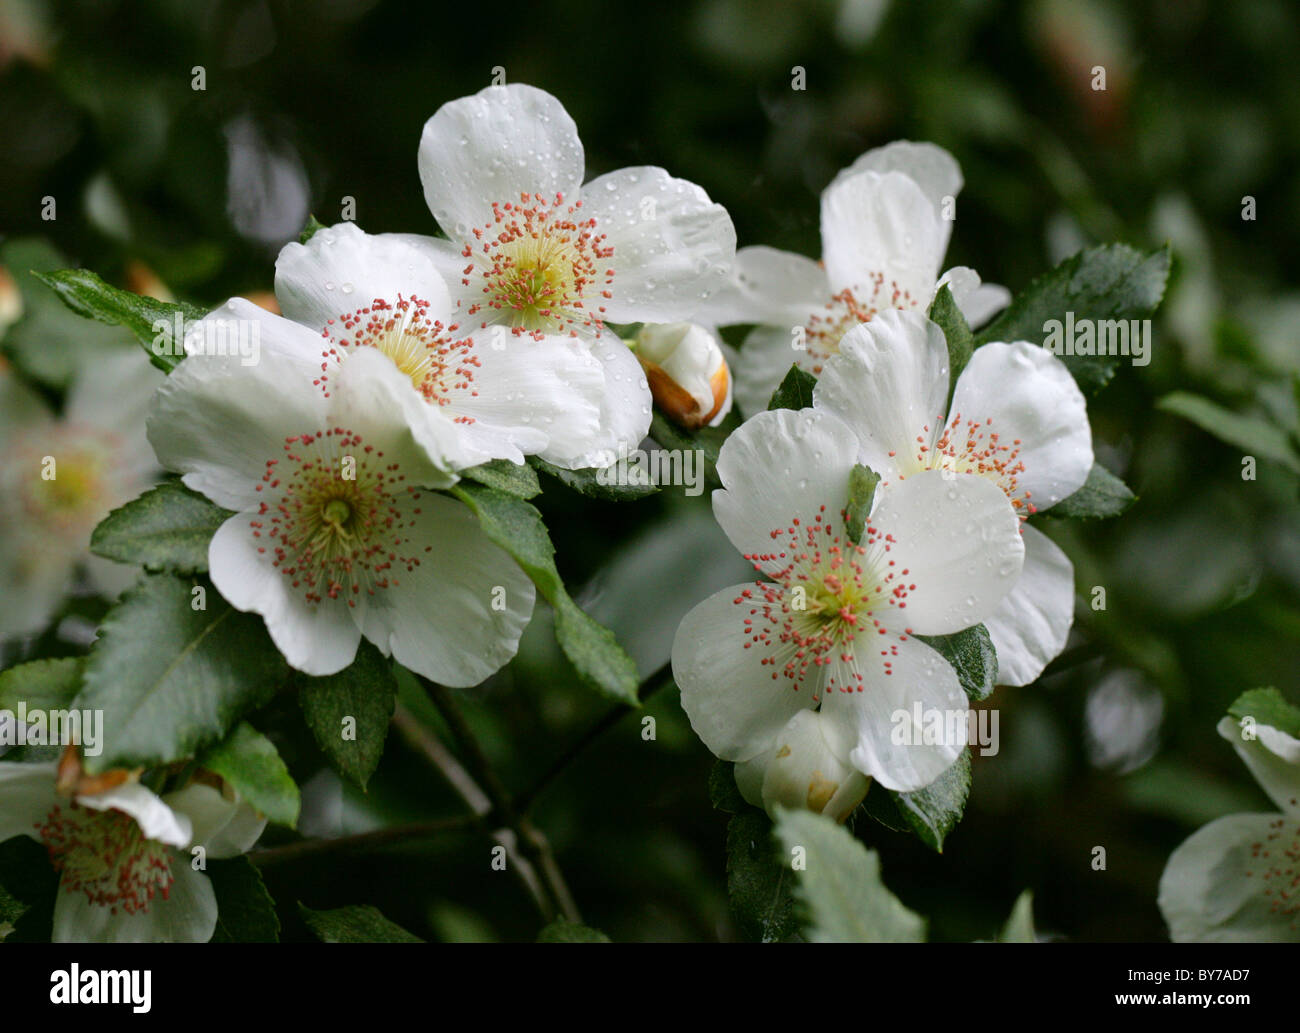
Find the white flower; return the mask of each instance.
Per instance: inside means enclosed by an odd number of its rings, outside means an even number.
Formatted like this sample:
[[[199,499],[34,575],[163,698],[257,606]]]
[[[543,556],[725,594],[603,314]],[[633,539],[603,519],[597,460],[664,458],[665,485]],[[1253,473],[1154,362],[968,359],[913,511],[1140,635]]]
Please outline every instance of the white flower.
[[[1068,497],[1083,484],[1094,461],[1085,400],[1065,365],[1046,350],[1026,342],[988,344],[976,349],[957,381],[949,413],[944,412],[949,386],[947,346],[942,330],[921,312],[889,311],[848,332],[840,342],[838,355],[829,359],[814,392],[814,407],[834,413],[852,427],[861,445],[858,459],[889,483],[928,470],[977,475],[1000,486],[1023,519]],[[1068,558],[1046,535],[1024,524],[1025,568],[1013,590],[984,621],[997,652],[999,684],[1022,685],[1031,683],[1064,647],[1074,614],[1073,568]]]
[[[746,339],[735,372],[737,401],[747,416],[761,411],[792,364],[816,375],[848,329],[889,309],[927,309],[940,285],[947,283],[956,302],[973,326],[984,322],[1010,299],[1005,288],[981,284],[978,275],[967,267],[955,267],[940,275],[962,182],[961,170],[949,153],[933,144],[900,141],[866,152],[834,179],[821,195],[822,262],[767,247],[747,247],[737,253],[733,283],[709,305],[709,314],[716,323],[759,323]]]
[[[337,672],[352,662],[362,635],[409,668],[452,687],[477,684],[510,660],[533,608],[534,586],[505,552],[489,541],[467,506],[421,489],[449,487],[457,478],[435,459],[445,454],[447,426],[424,419],[424,402],[396,366],[376,349],[358,349],[334,374],[328,396],[301,374],[300,362],[268,350],[256,366],[244,367],[238,359],[193,355],[181,363],[158,392],[148,423],[149,438],[163,464],[184,474],[185,484],[235,513],[216,531],[209,549],[210,575],[219,592],[237,609],[261,613],[278,648],[292,666],[314,676]]]
[[[732,408],[732,385],[728,366],[715,331],[696,323],[680,322],[668,324],[646,324],[637,335],[636,352],[646,373],[655,402],[674,421],[689,429],[720,424]]]
[[[132,499],[152,483],[160,472],[143,433],[143,420],[149,398],[163,378],[138,351],[106,351],[73,380],[61,417],[54,416],[40,396],[22,383],[11,369],[0,367],[0,448],[5,458],[0,470],[0,639],[39,631],[53,616],[73,582],[77,567],[83,567],[94,589],[113,598],[136,577],[136,568],[92,556],[89,551],[90,532],[112,509]]]
[[[23,834],[44,844],[61,876],[52,925],[54,942],[208,942],[215,928],[218,907],[208,875],[194,868],[193,847],[201,847],[206,861],[243,855],[258,839],[267,821],[234,794],[199,782],[160,797],[134,779],[100,793],[67,798],[56,793],[57,763],[26,764],[0,761],[0,842]]]
[[[599,423],[605,388],[605,370],[581,341],[555,334],[516,336],[503,327],[472,331],[456,313],[444,281],[425,250],[396,235],[370,236],[348,222],[318,230],[306,244],[291,243],[282,250],[276,262],[276,293],[283,315],[315,332],[302,333],[238,300],[208,319],[258,319],[265,346],[303,359],[326,392],[340,364],[360,347],[374,348],[393,361],[423,400],[425,419],[448,423],[456,432],[450,463],[458,469],[499,458],[521,463],[529,453],[565,467],[580,466],[593,451],[613,443]]]
[[[780,732],[769,750],[735,766],[735,777],[742,796],[755,806],[764,808],[775,821],[777,806],[808,810],[825,814],[841,824],[849,817],[868,792],[871,780],[835,755],[822,729],[827,719],[822,712],[804,709],[797,712]]]
[[[953,633],[981,622],[993,611],[1020,574],[1024,554],[1015,513],[1000,490],[978,477],[947,481],[939,472],[925,472],[877,491],[873,511],[856,546],[846,535],[849,482],[860,448],[850,428],[833,415],[815,410],[778,410],[757,414],[731,435],[722,449],[717,469],[726,489],[714,492],[714,514],[734,545],[769,580],[727,589],[698,604],[682,621],[673,644],[672,667],[694,730],[719,758],[742,763],[768,752],[796,712],[820,707],[826,744],[836,759],[893,790],[912,791],[930,784],[954,762],[966,742],[894,743],[897,711],[911,711],[915,703],[964,718],[969,705],[953,669],[940,654],[914,636]]]
[[[1207,824],[1182,843],[1170,856],[1160,882],[1158,903],[1175,942],[1300,942],[1300,740],[1273,725],[1257,724],[1254,741],[1243,738],[1243,729],[1230,717],[1223,717],[1216,730],[1229,741],[1281,813],[1228,815]]]
[[[608,448],[634,448],[649,428],[650,400],[646,380],[630,351],[604,323],[669,322],[687,318],[726,281],[735,252],[735,234],[728,214],[699,187],[652,166],[614,171],[583,185],[584,153],[574,122],[556,98],[529,85],[494,86],[443,105],[425,125],[418,153],[426,202],[449,240],[410,236],[441,269],[457,307],[457,319],[470,328],[502,324],[518,333],[542,332],[570,334],[586,340],[607,371],[606,395],[601,424],[614,436]]]

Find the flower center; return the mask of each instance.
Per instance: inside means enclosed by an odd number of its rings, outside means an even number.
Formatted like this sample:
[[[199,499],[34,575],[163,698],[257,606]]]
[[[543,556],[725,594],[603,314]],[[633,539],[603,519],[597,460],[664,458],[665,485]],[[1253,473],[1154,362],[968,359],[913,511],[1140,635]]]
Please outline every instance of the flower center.
[[[120,910],[130,914],[145,911],[156,896],[168,897],[173,880],[169,847],[165,844],[145,838],[135,820],[125,813],[116,810],[98,811],[82,807],[73,802],[66,806],[56,805],[38,830],[54,866],[61,874],[61,885],[70,890],[84,893],[92,904],[107,906],[114,915]]]
[[[1006,440],[993,428],[994,420],[990,417],[983,421],[963,420],[961,413],[955,413],[936,441],[928,424],[916,438],[917,448],[915,454],[899,464],[904,475],[934,469],[983,476],[995,482],[1005,492],[1019,516],[1024,519],[1037,511],[1030,492],[1020,488],[1020,477],[1026,471],[1021,455],[1021,439]]]
[[[110,506],[110,494],[108,480],[113,444],[103,435],[93,435],[84,429],[60,426],[42,429],[40,441],[25,441],[19,447],[14,466],[25,473],[18,481],[19,503],[31,519],[58,533],[84,537]]]
[[[1282,817],[1270,823],[1270,830],[1264,840],[1251,844],[1250,868],[1245,873],[1247,877],[1260,879],[1265,883],[1264,896],[1270,900],[1270,912],[1276,916],[1289,918],[1292,931],[1300,927],[1300,823]],[[1296,800],[1290,801],[1295,806]]]
[[[838,519],[827,519],[824,505],[809,526],[797,519],[771,532],[776,551],[744,557],[757,566],[777,560],[784,564],[768,582],[757,582],[733,600],[738,607],[750,604],[743,619],[746,649],[758,645],[771,653],[760,662],[772,668],[772,679],[786,677],[796,691],[813,675],[812,700],[819,703],[821,691],[863,692],[864,684],[858,661],[873,656],[870,635],[885,636],[878,649],[884,675],[890,675],[897,647],[889,631],[900,623],[899,616],[887,616],[891,609],[905,610],[907,596],[917,585],[906,583],[908,569],[899,569],[889,555],[895,538],[868,523],[856,545],[847,535],[847,515],[841,512]],[[903,642],[912,633],[908,628],[896,639]]]
[[[394,572],[404,567],[409,572],[419,565],[419,558],[411,553],[409,529],[420,509],[407,509],[401,503],[419,496],[417,489],[404,485],[406,479],[397,464],[385,461],[384,452],[364,443],[360,435],[340,428],[286,438],[283,458],[267,460],[265,474],[256,489],[274,497],[262,502],[250,524],[260,553],[272,552],[275,566],[313,604],[342,597],[353,607],[357,598],[400,583]]]
[[[521,334],[600,332],[604,310],[600,301],[611,297],[613,247],[604,245],[606,235],[598,232],[595,218],[583,218],[581,201],[567,206],[558,192],[549,203],[539,194],[522,193],[518,202],[493,202],[493,221],[472,231],[476,242],[466,244],[461,254],[469,261],[463,270],[463,285],[478,285],[483,299],[470,305],[467,313],[482,320],[482,326],[505,324]]]
[[[399,294],[395,303],[377,298],[369,305],[331,321],[322,333],[328,344],[322,355],[322,373],[315,382],[329,395],[329,368],[342,362],[353,348],[372,347],[389,357],[430,404],[449,405],[455,393],[477,394],[473,387],[474,373],[481,363],[474,351],[473,338],[456,338],[457,324],[446,325],[429,315],[429,302],[413,297],[407,298]],[[457,422],[472,422],[471,417],[457,417]]]
[[[883,273],[873,273],[868,276],[865,287],[858,285],[845,289],[834,295],[821,311],[813,313],[804,328],[806,349],[813,373],[819,375],[824,361],[839,351],[839,343],[844,334],[861,323],[868,322],[883,308],[906,309],[919,307],[919,302],[893,281],[886,282]]]

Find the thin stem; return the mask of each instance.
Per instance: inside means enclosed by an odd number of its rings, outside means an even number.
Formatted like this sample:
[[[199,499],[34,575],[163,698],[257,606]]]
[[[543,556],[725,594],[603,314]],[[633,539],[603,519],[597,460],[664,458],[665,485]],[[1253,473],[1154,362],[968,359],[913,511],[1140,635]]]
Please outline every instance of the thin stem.
[[[325,839],[310,839],[281,846],[254,851],[247,856],[260,867],[289,862],[339,851],[365,851],[411,840],[471,829],[476,824],[469,816],[454,818],[433,820],[388,827],[365,833]]]

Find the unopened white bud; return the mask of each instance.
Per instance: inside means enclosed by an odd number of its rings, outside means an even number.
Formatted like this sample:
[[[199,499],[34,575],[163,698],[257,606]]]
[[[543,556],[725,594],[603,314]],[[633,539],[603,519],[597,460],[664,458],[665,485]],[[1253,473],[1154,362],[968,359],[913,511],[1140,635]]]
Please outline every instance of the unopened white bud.
[[[730,409],[732,398],[731,378],[717,338],[709,329],[694,323],[680,322],[668,324],[646,324],[637,336],[636,351],[646,374],[655,403],[675,422],[689,429],[720,423]]]

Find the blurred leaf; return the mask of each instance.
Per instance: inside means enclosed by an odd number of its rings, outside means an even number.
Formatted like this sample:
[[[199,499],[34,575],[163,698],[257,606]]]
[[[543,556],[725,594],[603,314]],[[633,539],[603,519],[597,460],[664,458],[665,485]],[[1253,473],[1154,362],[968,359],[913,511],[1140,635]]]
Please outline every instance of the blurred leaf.
[[[382,757],[387,731],[395,709],[397,686],[392,666],[373,644],[363,639],[353,663],[333,676],[299,678],[298,700],[306,722],[319,746],[340,773],[364,789]],[[344,721],[350,717],[355,720],[355,739],[344,739]]]
[[[979,701],[988,697],[995,687],[998,666],[995,647],[985,626],[980,624],[956,633],[947,635],[925,636],[912,636],[939,652],[954,668],[963,689],[971,700]]]
[[[460,476],[522,499],[532,498],[541,492],[541,488],[536,475],[532,468],[523,464],[516,464],[504,459],[497,459],[484,464],[459,471]]]
[[[424,941],[384,917],[376,908],[369,906],[348,906],[330,910],[316,911],[308,908],[300,902],[297,907],[306,925],[325,943],[420,943]]]
[[[610,943],[609,938],[604,933],[581,924],[559,919],[543,928],[537,938],[537,943]]]
[[[1251,689],[1238,697],[1228,708],[1229,715],[1240,720],[1246,717],[1252,717],[1257,725],[1271,726],[1294,738],[1300,738],[1300,709],[1287,701],[1275,687]]]
[[[192,304],[164,302],[110,286],[94,273],[84,269],[66,269],[37,275],[40,280],[52,288],[71,310],[84,317],[123,327],[132,332],[149,355],[153,365],[169,373],[182,359],[183,343],[175,339],[176,319],[180,317],[182,328],[187,324],[204,318],[206,311]],[[155,343],[161,336],[169,348],[156,350]],[[163,323],[164,330],[155,329],[155,323]]]
[[[325,225],[317,220],[314,214],[309,214],[307,221],[300,233],[298,241],[301,244],[305,244],[314,236],[317,231],[326,228]]]
[[[594,621],[577,606],[567,592],[554,564],[554,549],[541,515],[530,503],[485,486],[462,483],[452,487],[451,492],[473,510],[487,536],[515,559],[555,610],[555,629],[557,642],[585,684],[615,699],[636,705],[639,686],[635,664],[619,645],[611,632]]]
[[[1067,312],[1073,313],[1076,324],[1085,319],[1093,321],[1139,319],[1148,316],[1161,302],[1169,273],[1170,255],[1167,247],[1145,254],[1123,244],[1109,244],[1079,252],[1036,280],[1011,302],[1010,306],[976,337],[976,346],[995,341],[1013,342],[1022,340],[1042,344],[1046,335],[1045,324],[1050,320],[1065,321]],[[1123,355],[1059,355],[1084,392],[1096,392],[1112,378]]]
[[[1162,397],[1156,404],[1159,409],[1181,416],[1223,441],[1242,449],[1248,454],[1255,454],[1279,463],[1293,473],[1300,473],[1300,455],[1284,429],[1260,417],[1238,414],[1200,396],[1184,392],[1173,392]]]
[[[567,487],[583,495],[605,501],[634,501],[656,493],[660,490],[660,486],[650,483],[638,483],[601,483],[601,471],[595,468],[570,470],[555,466],[533,455],[529,460],[533,467],[558,480]]]
[[[278,942],[280,927],[274,904],[256,868],[247,857],[208,861],[207,875],[211,879],[218,906],[217,924],[210,942],[218,943]]]
[[[4,941],[15,929],[15,924],[28,910],[28,906],[10,894],[4,887],[0,885],[0,942]]]
[[[962,818],[971,787],[971,765],[969,749],[963,748],[955,762],[933,783],[923,789],[910,793],[898,792],[892,793],[899,812],[926,845],[941,853],[947,836]]]
[[[796,895],[800,903],[807,938],[814,942],[923,942],[927,922],[904,906],[881,882],[879,854],[866,849],[847,830],[822,815],[780,808],[774,831],[783,848],[787,868],[801,850],[803,866],[794,870],[797,880]]]
[[[998,942],[1007,943],[1036,943],[1032,905],[1033,898],[1031,890],[1026,889],[1016,900],[1011,913],[998,936]]]
[[[246,722],[240,722],[226,738],[200,755],[198,762],[202,767],[222,777],[235,789],[246,802],[271,821],[292,828],[296,827],[301,805],[299,789],[272,742]]]
[[[862,464],[855,464],[850,473],[846,530],[851,542],[858,543],[871,510],[875,492],[881,477],[868,467]]]
[[[1136,501],[1136,497],[1123,481],[1100,464],[1094,463],[1085,482],[1076,492],[1044,511],[1046,515],[1065,518],[1084,519],[1106,518],[1120,515]]]
[[[28,710],[67,710],[81,688],[84,665],[84,657],[33,660],[0,672],[0,710],[17,711],[20,704],[25,704]]]
[[[768,410],[781,409],[789,409],[798,410],[811,407],[813,403],[813,391],[817,382],[816,377],[795,365],[792,366],[774,392],[769,402]]]
[[[727,829],[727,886],[732,911],[742,935],[750,941],[773,942],[784,939],[796,931],[791,890],[793,879],[789,865],[780,863],[774,855],[771,837],[772,826],[766,814],[758,809],[747,807],[730,819]]]
[[[233,514],[176,481],[165,481],[112,512],[91,532],[90,548],[97,555],[123,563],[141,565],[150,571],[169,570],[185,574],[207,572],[209,544],[217,529]]]
[[[270,700],[287,671],[259,616],[237,612],[213,589],[168,575],[147,575],[106,615],[86,666],[84,688],[73,703],[75,707],[103,711],[105,750],[99,757],[86,757],[86,767],[92,774],[118,767],[154,766],[188,758],[201,748],[225,735],[244,714]],[[192,608],[192,587],[203,587],[205,609]]]

